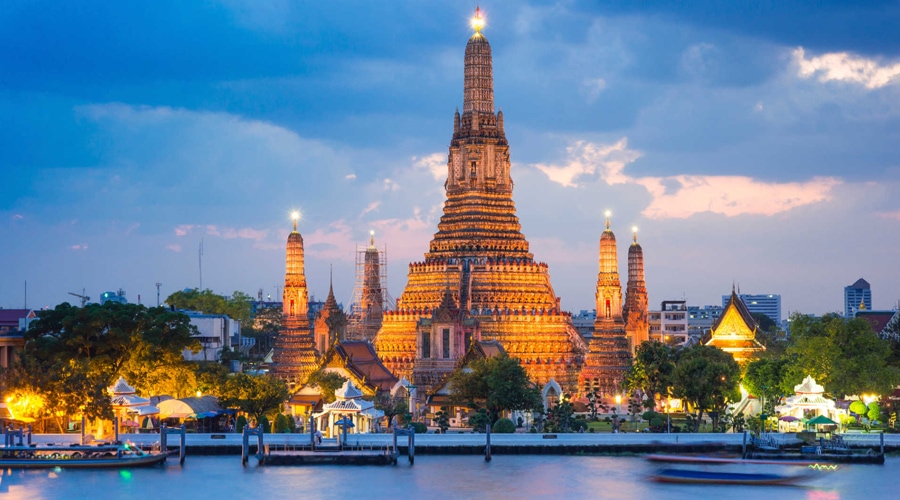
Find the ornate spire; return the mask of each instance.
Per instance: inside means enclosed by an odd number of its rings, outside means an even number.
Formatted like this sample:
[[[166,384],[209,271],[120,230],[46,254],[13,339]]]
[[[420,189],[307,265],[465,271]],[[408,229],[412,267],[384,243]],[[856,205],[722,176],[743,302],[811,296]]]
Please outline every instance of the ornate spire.
[[[472,20],[472,26],[475,32],[469,39],[465,53],[464,114],[477,113],[494,114],[493,97],[492,57],[490,44],[481,32],[484,22],[480,9],[477,7],[475,16]]]
[[[633,355],[636,348],[642,343],[649,340],[649,309],[647,292],[644,277],[644,259],[641,245],[637,241],[637,228],[633,226],[633,243],[629,246],[628,257],[628,280],[623,315],[626,323],[625,328],[626,334],[629,339]]]

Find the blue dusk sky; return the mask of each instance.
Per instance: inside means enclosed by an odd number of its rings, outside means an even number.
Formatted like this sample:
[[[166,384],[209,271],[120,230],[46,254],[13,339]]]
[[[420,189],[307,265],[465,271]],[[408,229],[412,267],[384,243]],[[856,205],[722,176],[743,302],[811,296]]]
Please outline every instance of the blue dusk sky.
[[[234,0],[127,2],[0,1],[0,270],[0,307],[23,307],[38,308],[76,299],[66,293],[84,290],[96,300],[103,291],[124,288],[130,301],[156,305],[156,281],[164,298],[173,291],[199,286],[198,249],[203,240],[203,288],[280,296],[290,210],[301,209],[310,294],[324,300],[332,264],[336,297],[347,305],[353,290],[356,245],[366,243],[370,229],[387,249],[390,294],[401,295],[409,262],[422,260],[441,214],[446,161],[454,110],[462,105],[463,55],[475,2]],[[842,311],[842,288],[862,277],[871,283],[875,309],[893,308],[900,294],[900,2],[760,2],[583,1],[482,1],[494,57],[495,105],[504,111],[518,214],[536,260],[548,262],[554,287],[566,310],[592,309],[604,209],[612,210],[623,282],[632,226],[638,226],[652,309],[662,300],[685,299],[691,304],[718,304],[735,281],[744,293],[781,293],[784,313]]]

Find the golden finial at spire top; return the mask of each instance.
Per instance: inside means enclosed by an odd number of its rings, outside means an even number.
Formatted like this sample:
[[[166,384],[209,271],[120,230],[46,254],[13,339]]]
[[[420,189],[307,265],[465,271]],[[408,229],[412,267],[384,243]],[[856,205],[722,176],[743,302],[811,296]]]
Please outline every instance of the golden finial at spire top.
[[[370,230],[370,246],[374,247],[375,243],[374,242],[374,236],[375,232],[374,230]]]
[[[633,226],[632,228],[633,234],[633,239],[634,243],[637,243],[637,236],[638,228],[637,226]]]
[[[470,20],[470,25],[475,31],[479,35],[485,24],[484,18],[480,9],[477,5],[476,9],[475,14]]]
[[[293,231],[297,232],[297,227],[298,221],[300,218],[300,212],[295,210],[291,213],[291,217],[293,221]]]
[[[610,220],[611,214],[612,214],[610,210],[606,210],[604,214],[606,218],[606,229],[609,230],[610,228]]]

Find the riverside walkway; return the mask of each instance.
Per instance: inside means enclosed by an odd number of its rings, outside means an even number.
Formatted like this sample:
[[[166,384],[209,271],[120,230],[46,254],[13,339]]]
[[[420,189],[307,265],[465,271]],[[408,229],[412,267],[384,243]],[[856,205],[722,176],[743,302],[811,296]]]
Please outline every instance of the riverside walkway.
[[[623,433],[534,434],[530,433],[498,434],[492,433],[491,442],[494,454],[540,454],[623,453],[740,451],[743,441],[743,433],[689,433],[685,434]],[[485,444],[485,435],[468,432],[460,433],[451,430],[448,434],[416,434],[416,454],[482,454]],[[188,433],[186,437],[187,454],[240,454],[242,436],[238,433],[213,434],[203,433]],[[391,434],[350,434],[347,438],[347,447],[354,449],[383,450],[390,446],[393,438]],[[273,450],[302,448],[309,445],[309,434],[264,434],[265,444]],[[35,443],[73,444],[78,442],[80,434],[35,434],[31,441]],[[880,434],[845,434],[845,441],[852,447],[879,447]],[[159,434],[122,434],[119,438],[143,446],[150,446],[159,442]],[[900,451],[900,434],[884,434],[886,451]],[[794,434],[773,434],[780,443],[789,444],[798,442]],[[336,444],[336,440],[326,440],[325,444]]]

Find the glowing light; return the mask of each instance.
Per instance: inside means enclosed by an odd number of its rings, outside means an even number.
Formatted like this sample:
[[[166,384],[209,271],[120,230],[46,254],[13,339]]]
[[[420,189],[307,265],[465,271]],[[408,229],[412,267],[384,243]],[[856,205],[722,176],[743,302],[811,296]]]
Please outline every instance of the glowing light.
[[[633,225],[632,230],[634,233],[638,232],[638,227]]]
[[[875,395],[869,394],[863,394],[861,397],[864,403],[867,405],[877,400],[879,398]]]
[[[476,7],[475,15],[470,19],[470,26],[474,29],[476,33],[480,33],[483,28],[485,24],[484,16],[480,10],[480,7]]]
[[[605,217],[609,218],[610,216],[611,218],[612,212],[610,210],[606,210],[604,213]]]
[[[196,393],[196,397],[198,398],[202,397],[202,392],[201,390],[197,390]]]
[[[369,234],[371,235],[369,236],[374,236],[375,233],[374,230],[370,230]]]
[[[295,210],[291,214],[291,219],[295,221],[298,221],[300,218],[300,212]]]

